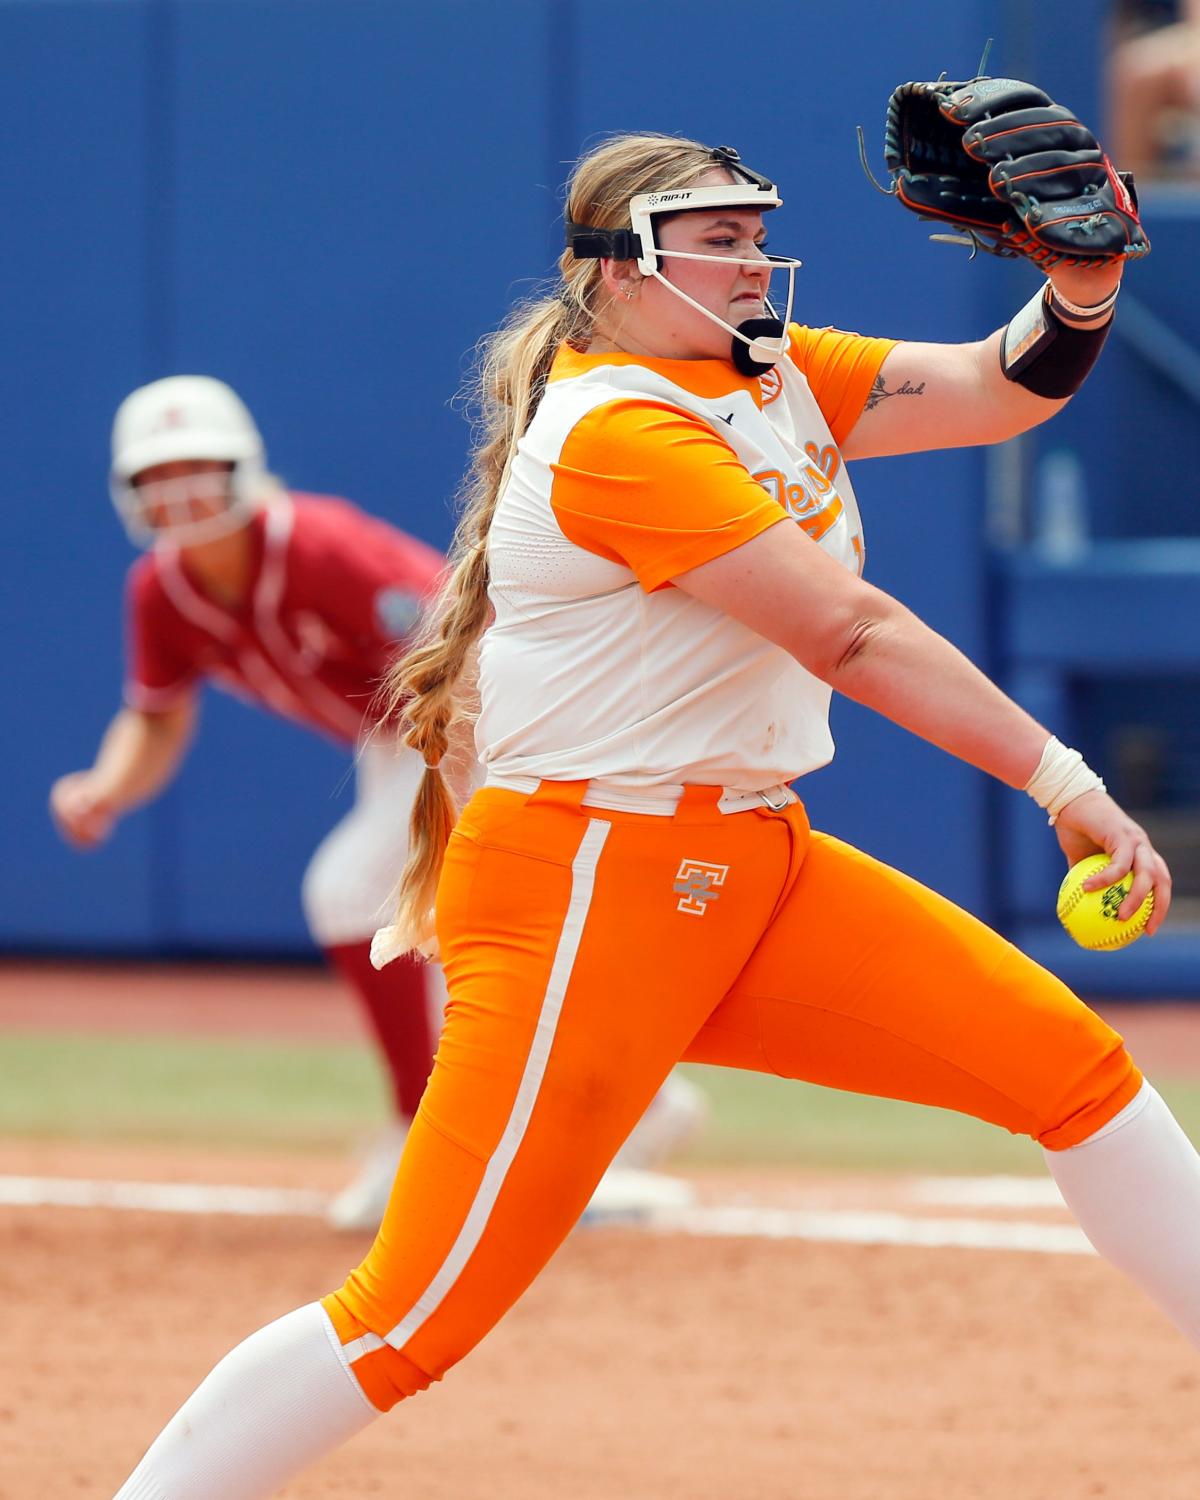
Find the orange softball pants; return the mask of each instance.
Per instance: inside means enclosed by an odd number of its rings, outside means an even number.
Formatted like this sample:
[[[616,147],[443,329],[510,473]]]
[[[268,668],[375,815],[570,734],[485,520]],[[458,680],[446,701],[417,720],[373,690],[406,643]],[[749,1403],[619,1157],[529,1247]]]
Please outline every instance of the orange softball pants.
[[[368,1399],[381,1410],[425,1387],[470,1350],[520,1296],[574,1225],[617,1150],[679,1059],[716,1063],[955,1109],[1063,1149],[1086,1139],[1131,1100],[1142,1081],[1119,1037],[1054,978],[978,921],[914,881],[831,838],[811,832],[801,803],[722,814],[718,788],[688,788],[674,816],[594,811],[580,805],[588,783],[543,783],[532,796],[492,787],[475,794],[451,837],[438,896],[437,927],[450,999],[432,1076],[413,1125],[379,1235],[363,1263],[323,1303]]]

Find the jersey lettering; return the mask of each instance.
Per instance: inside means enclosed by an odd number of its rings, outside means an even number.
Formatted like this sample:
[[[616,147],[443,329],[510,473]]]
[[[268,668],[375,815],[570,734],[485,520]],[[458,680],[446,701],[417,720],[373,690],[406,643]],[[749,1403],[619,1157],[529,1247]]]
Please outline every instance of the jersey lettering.
[[[830,480],[814,465],[805,465],[801,472],[801,483],[790,482],[780,470],[768,470],[757,473],[753,476],[766,489],[813,540],[819,541],[844,515],[843,502]]]
[[[824,473],[830,481],[835,480],[841,465],[841,457],[838,449],[832,445],[827,445],[822,448],[815,441],[809,441],[804,445],[806,454]]]

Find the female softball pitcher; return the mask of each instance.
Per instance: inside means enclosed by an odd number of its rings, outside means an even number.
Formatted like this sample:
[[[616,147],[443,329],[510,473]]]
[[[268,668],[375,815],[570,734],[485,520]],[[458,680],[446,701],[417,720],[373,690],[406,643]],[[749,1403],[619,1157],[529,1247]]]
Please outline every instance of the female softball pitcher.
[[[372,1145],[355,1177],[330,1202],[330,1223],[348,1231],[379,1227],[405,1136],[428,1078],[444,1000],[440,968],[407,959],[379,973],[369,960],[370,941],[393,892],[422,759],[372,723],[378,690],[399,642],[410,639],[442,576],[446,562],[434,548],[341,500],[287,492],[266,470],[263,441],[249,411],[229,386],[207,376],[173,376],[140,388],[123,401],[114,421],[110,483],[113,499],[132,540],[149,550],[130,570],[127,591],[129,657],[124,704],[111,722],[92,767],[58,778],[50,793],[51,813],[64,836],[82,848],[103,842],[123,814],[161,792],[178,771],[192,740],[204,678],[349,747],[357,746],[355,805],[318,846],[303,877],[302,900],[311,936],[360,1000],[382,1054],[390,1085],[394,1121]],[[621,1214],[678,1191],[677,1182],[646,1171],[687,1133],[704,1107],[693,1084],[676,1077],[661,1091],[599,1201],[600,1208]]]
[[[781,199],[729,149],[651,134],[610,139],[578,164],[569,190],[567,247],[556,292],[519,310],[490,343],[483,372],[484,433],[437,626],[391,675],[424,770],[398,919],[376,942],[380,962],[430,938],[436,888],[436,937],[450,993],[445,1029],[376,1244],[339,1290],[264,1327],[226,1357],[179,1410],[119,1492],[119,1500],[251,1500],[260,1497],[462,1359],[524,1291],[567,1234],[619,1145],[680,1057],[953,1108],[1034,1137],[1089,1237],[1200,1342],[1200,1159],[1112,1031],[1052,976],[949,901],[810,826],[789,781],[831,759],[827,706],[836,688],[1048,807],[1067,857],[1108,850],[1111,874],[1135,871],[1129,911],[1153,888],[1158,926],[1169,904],[1168,872],[1146,838],[1080,761],[903,606],[861,580],[862,528],[845,460],[1010,437],[1061,406],[1036,388],[1083,379],[1073,322],[1013,376],[1003,329],[977,345],[904,344],[775,321],[766,304],[771,269],[796,267],[762,253],[763,218]],[[488,779],[458,818],[438,768],[460,709],[460,674],[478,644],[480,705],[475,737]],[[1117,284],[1112,274],[1054,271],[1051,290],[1076,308],[1089,349],[1091,309]],[[906,384],[921,395],[871,401]]]

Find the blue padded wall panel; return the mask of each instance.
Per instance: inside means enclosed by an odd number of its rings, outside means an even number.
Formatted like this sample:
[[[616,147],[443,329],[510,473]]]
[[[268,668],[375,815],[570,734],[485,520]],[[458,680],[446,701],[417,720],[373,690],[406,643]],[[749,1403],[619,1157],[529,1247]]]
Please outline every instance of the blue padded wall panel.
[[[259,0],[211,0],[178,8],[176,47],[176,336],[170,359],[180,366],[219,373],[244,390],[267,436],[269,453],[285,478],[301,487],[341,492],[440,544],[449,537],[449,510],[463,466],[464,422],[451,403],[475,340],[499,319],[517,282],[543,270],[540,182],[545,164],[544,15],[542,6],[504,8],[474,0],[416,10],[381,0],[280,5]]]
[[[25,857],[0,914],[0,944],[305,952],[297,885],[307,854],[348,802],[343,755],[314,738],[213,696],[179,787],[122,829],[112,847],[85,861],[59,846],[43,811],[50,776],[87,762],[119,691],[119,588],[129,556],[102,491],[108,426],[117,401],[135,384],[175,370],[211,371],[240,388],[261,423],[275,469],[296,486],[341,492],[442,544],[468,438],[452,400],[473,343],[546,268],[559,246],[556,190],[576,152],[601,131],[648,126],[730,141],[782,183],[787,203],[771,227],[775,247],[802,255],[797,316],[905,338],[956,339],[985,335],[1030,293],[1029,274],[928,243],[925,228],[872,191],[859,169],[853,125],[862,122],[878,173],[886,93],[903,78],[973,72],[985,36],[997,34],[992,71],[1033,72],[1078,103],[1061,58],[1038,41],[1061,24],[1027,0],[925,5],[919,26],[879,0],[856,11],[785,6],[753,38],[731,40],[728,8],[709,0],[664,0],[638,14],[636,47],[611,17],[571,0],[503,7],[465,0],[420,9],[379,0],[34,0],[0,5],[0,53],[7,138],[20,144],[0,166],[13,223],[6,259],[20,295],[5,298],[4,409],[20,415],[6,441],[6,486],[21,564],[0,605],[15,650],[4,665],[10,729],[3,825]],[[983,778],[852,705],[835,705],[838,760],[805,788],[817,821],[979,909],[987,897]],[[953,453],[857,465],[872,580],[895,593],[975,657],[986,655],[982,455]]]
[[[119,700],[120,586],[129,554],[106,493],[108,428],[116,403],[141,377],[154,335],[145,290],[150,274],[151,97],[146,82],[154,29],[146,3],[77,3],[0,5],[0,196],[5,204],[4,294],[0,307],[0,407],[6,414],[2,456],[7,552],[0,621],[5,641],[0,689],[5,708],[0,946],[97,947],[153,944],[160,926],[153,871],[158,853],[154,826],[143,816],[107,848],[82,858],[59,842],[46,815],[46,796],[54,776],[90,763],[99,734]]]
[[[1104,357],[1110,372],[1112,426],[1104,443],[1093,442],[1087,451],[1096,531],[1109,537],[1197,536],[1200,526],[1193,479],[1200,456],[1200,411],[1200,301],[1189,290],[1200,253],[1200,189],[1148,189],[1142,194],[1144,218],[1152,238],[1152,255],[1129,270],[1122,294],[1124,305]],[[1190,390],[1146,356],[1153,351],[1168,364],[1178,359]]]
[[[175,175],[171,204],[175,299],[171,368],[218,374],[243,392],[264,433],[272,466],[296,487],[341,493],[439,545],[446,544],[466,447],[466,424],[452,404],[475,340],[499,321],[520,281],[545,270],[546,166],[546,9],[461,1],[420,11],[379,0],[281,5],[250,0],[177,5],[173,43]],[[329,799],[345,763],[320,741],[245,712],[225,716],[216,702],[185,783],[186,803],[177,828],[177,935],[181,944],[232,949],[307,945],[296,889],[306,854],[350,798]]]

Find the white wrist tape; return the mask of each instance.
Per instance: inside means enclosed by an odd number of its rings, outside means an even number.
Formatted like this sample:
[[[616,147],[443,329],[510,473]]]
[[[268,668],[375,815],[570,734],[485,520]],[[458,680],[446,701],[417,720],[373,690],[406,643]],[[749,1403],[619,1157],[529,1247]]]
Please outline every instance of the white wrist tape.
[[[1064,807],[1080,795],[1093,790],[1106,791],[1105,783],[1086,763],[1078,751],[1068,748],[1052,736],[1046,744],[1037,768],[1023,790],[1049,814],[1049,824],[1053,826]]]

